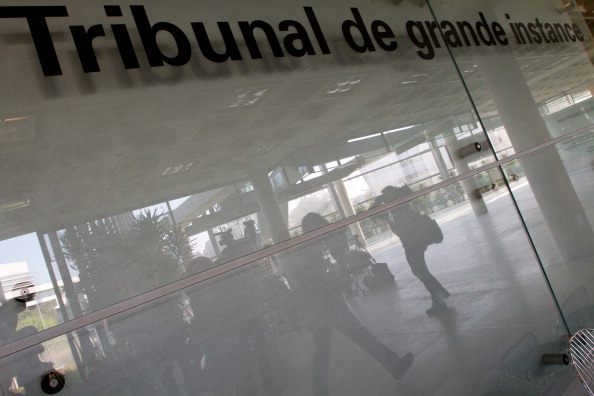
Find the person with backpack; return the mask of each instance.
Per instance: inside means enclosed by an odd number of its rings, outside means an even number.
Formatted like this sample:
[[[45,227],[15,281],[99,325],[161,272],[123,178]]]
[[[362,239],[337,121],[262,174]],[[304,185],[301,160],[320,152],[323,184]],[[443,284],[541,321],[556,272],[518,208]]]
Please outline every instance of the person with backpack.
[[[430,273],[425,260],[425,252],[431,244],[443,242],[443,234],[437,222],[426,215],[418,212],[408,203],[404,203],[388,210],[385,214],[380,215],[387,223],[390,229],[401,241],[407,261],[413,274],[421,281],[431,296],[432,306],[426,310],[427,315],[431,315],[446,311],[447,307],[445,300],[451,295],[434,276]],[[400,187],[388,186],[381,190],[381,195],[376,198],[371,208],[413,193],[406,184]]]

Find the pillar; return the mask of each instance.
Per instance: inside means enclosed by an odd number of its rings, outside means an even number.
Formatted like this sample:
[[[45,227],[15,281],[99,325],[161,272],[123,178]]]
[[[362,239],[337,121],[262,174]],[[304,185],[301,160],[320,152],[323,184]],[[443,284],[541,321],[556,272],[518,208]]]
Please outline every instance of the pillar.
[[[338,179],[332,183],[336,193],[338,199],[344,213],[346,217],[354,216],[356,213],[352,205],[346,189],[346,187],[342,179]],[[360,243],[364,246],[366,246],[366,240],[363,232],[360,226],[359,222],[356,222],[349,225],[352,234],[358,236]]]
[[[250,174],[250,177],[259,206],[263,221],[264,225],[271,236],[274,243],[278,243],[291,238],[286,221],[267,173],[264,169],[259,169]]]
[[[435,141],[428,138],[428,143],[434,160],[438,169],[440,176],[442,180],[447,180],[449,177],[447,167],[438,146]]]
[[[539,207],[560,253],[564,259],[575,259],[594,254],[594,234],[562,161],[557,151],[553,148],[539,151],[519,159]],[[513,55],[506,49],[489,48],[476,56],[475,60],[515,151],[518,152],[548,141],[551,137],[535,103],[528,85]]]
[[[214,251],[216,257],[220,257],[221,251],[219,244],[214,233],[210,227],[207,230],[208,235]]]
[[[57,232],[50,232],[48,235],[51,248],[54,254],[55,261],[58,268],[63,285],[65,295],[75,319],[84,315],[75,286],[72,280],[68,265],[64,256]],[[89,338],[89,334],[84,329],[82,334],[78,333],[78,337],[81,343],[81,358],[83,361],[90,357],[84,354],[86,353],[90,354],[95,350]],[[103,347],[108,349],[109,345],[108,344]],[[67,317],[64,318],[66,321]]]
[[[65,304],[63,298],[58,282],[51,263],[51,257],[49,253],[45,239],[41,233],[37,232],[38,239],[40,248],[42,252],[57,302],[64,322],[65,322],[71,319]],[[66,334],[66,336],[72,356],[83,382],[87,380],[86,372],[77,348],[72,331]]]
[[[461,180],[461,184],[467,196],[475,215],[480,215],[488,213],[488,210],[483,198],[477,196],[475,192],[478,187],[473,177]],[[458,149],[460,148],[460,144],[453,133],[449,133],[444,136],[446,145],[450,153],[452,161],[459,174],[464,174],[470,170],[468,166],[467,159],[462,158],[458,153]]]

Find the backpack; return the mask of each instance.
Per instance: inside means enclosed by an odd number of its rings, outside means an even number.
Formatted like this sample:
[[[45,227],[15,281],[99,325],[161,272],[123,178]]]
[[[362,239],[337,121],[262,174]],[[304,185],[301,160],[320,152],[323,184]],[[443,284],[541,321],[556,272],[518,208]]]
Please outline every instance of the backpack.
[[[421,243],[427,246],[443,242],[443,234],[437,222],[427,215],[418,213],[410,205],[404,205],[391,210],[391,217],[388,223],[391,230],[399,237],[403,244],[417,244]]]
[[[421,215],[419,219],[419,230],[425,238],[427,245],[434,244],[438,244],[442,242],[444,237],[440,227],[436,221],[427,215]]]

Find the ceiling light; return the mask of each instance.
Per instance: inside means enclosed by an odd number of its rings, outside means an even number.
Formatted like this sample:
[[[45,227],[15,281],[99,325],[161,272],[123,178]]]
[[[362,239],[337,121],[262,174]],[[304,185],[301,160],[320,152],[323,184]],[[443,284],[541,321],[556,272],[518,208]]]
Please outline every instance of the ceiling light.
[[[388,134],[397,132],[410,129],[416,126],[417,125],[410,125],[412,126],[403,127],[385,131],[378,133],[373,134],[352,139],[351,139],[346,142],[350,143],[363,140],[368,139],[375,137],[377,137],[383,134]]]
[[[194,165],[194,162],[189,162],[191,163],[181,164],[179,165],[166,168],[162,175],[165,176],[176,174],[187,171]]]
[[[28,198],[27,200],[8,202],[4,203],[0,203],[0,213],[3,213],[22,208],[30,206],[30,201]]]
[[[410,129],[416,126],[417,125],[410,125],[412,126],[403,127],[386,131],[385,131],[381,133],[388,134],[401,131]]]
[[[261,99],[264,94],[269,90],[269,87],[262,87],[258,88],[240,89],[236,90],[236,94],[234,100],[231,104],[227,105],[228,108],[235,108],[243,106],[249,106],[254,104]]]
[[[382,135],[380,134],[382,133],[377,133],[375,134],[369,135],[352,139],[351,139],[346,142],[350,143],[363,140],[368,139]]]
[[[6,143],[27,140],[34,137],[34,129],[33,120],[28,117],[17,117],[13,118],[8,118],[0,121],[0,143]]]
[[[334,94],[346,92],[362,81],[362,76],[350,76],[352,77],[347,77],[335,82],[333,86],[327,89],[326,94]]]

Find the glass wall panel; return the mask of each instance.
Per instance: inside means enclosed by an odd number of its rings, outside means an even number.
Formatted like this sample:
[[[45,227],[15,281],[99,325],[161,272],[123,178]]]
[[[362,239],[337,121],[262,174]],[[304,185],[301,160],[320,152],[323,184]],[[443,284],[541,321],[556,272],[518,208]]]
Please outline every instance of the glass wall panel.
[[[441,42],[447,44],[497,155],[500,159],[553,141],[557,144],[511,161],[503,165],[509,181],[520,181],[512,190],[557,297],[572,331],[577,331],[592,321],[592,312],[588,310],[590,289],[587,285],[592,273],[582,264],[592,259],[594,236],[592,229],[591,197],[592,159],[592,99],[591,88],[594,75],[591,59],[592,35],[584,20],[585,8],[545,1],[523,2],[500,1],[496,2],[484,1],[474,2],[449,1],[429,3],[442,32]]]
[[[440,51],[451,53],[482,122],[500,157],[524,150],[554,138],[592,127],[592,99],[591,88],[594,76],[594,71],[590,57],[592,46],[592,36],[582,14],[583,8],[576,7],[574,3],[565,7],[555,1],[536,1],[524,2],[502,1],[476,1],[469,5],[466,1],[448,0],[428,3],[438,22],[433,26],[441,35],[435,35],[430,43]]]
[[[591,36],[579,10],[551,1],[364,1],[312,0],[306,5],[290,0],[277,0],[271,8],[261,0],[175,1],[103,6],[85,0],[58,6],[46,0],[28,8],[9,0],[0,4],[0,80],[4,82],[0,110],[0,394],[40,394],[39,377],[53,368],[67,376],[64,394],[180,395],[203,394],[362,395],[559,394],[572,377],[568,367],[543,365],[541,355],[565,351],[567,333],[592,324],[590,260],[594,253],[593,153]]]
[[[217,265],[301,234],[299,224],[305,213],[315,210],[335,222],[366,210],[387,185],[407,185],[415,192],[490,163],[495,159],[487,145],[476,146],[487,139],[454,65],[446,52],[429,61],[418,56],[407,34],[407,20],[432,20],[430,9],[419,4],[359,1],[347,7],[340,1],[315,1],[306,7],[291,0],[283,0],[273,12],[253,2],[209,1],[192,4],[146,1],[139,5],[105,6],[77,1],[51,10],[63,16],[46,16],[49,34],[42,40],[21,13],[31,9],[0,8],[0,36],[3,40],[0,79],[9,82],[2,94],[0,116],[0,234],[3,263],[25,262],[33,284],[44,285],[44,292],[60,306],[58,322],[81,316],[179,279],[191,254],[206,253]],[[476,187],[471,180],[425,210],[435,211],[469,199],[482,211],[485,205],[473,198]],[[150,269],[153,261],[167,260],[169,267],[160,275]],[[365,243],[364,229],[352,227],[351,233]],[[39,251],[35,258],[13,252],[16,245],[20,251]]]
[[[572,332],[591,326],[593,317],[592,304],[592,270],[591,265],[594,242],[591,229],[594,222],[594,206],[593,197],[594,175],[592,147],[592,132],[585,132],[548,148],[520,158],[516,168],[543,166],[551,156],[558,155],[565,157],[564,164],[567,172],[542,174],[538,177],[530,180],[521,178],[517,185],[512,186],[512,191],[539,255],[543,263],[566,320]],[[558,187],[563,186],[565,191],[575,191],[575,199],[566,199],[554,208],[540,203],[543,198],[537,194],[547,194],[547,188],[543,191],[533,186],[538,184]],[[563,218],[556,222],[551,221],[553,215]],[[564,218],[568,218],[569,223],[565,222]]]
[[[39,376],[52,367],[65,375],[64,395],[135,394],[151,395],[230,394],[290,395],[329,394],[353,395],[520,394],[558,395],[573,376],[568,366],[543,366],[542,353],[563,353],[567,334],[507,189],[500,188],[480,194],[489,212],[477,215],[468,200],[424,216],[425,210],[436,206],[437,197],[463,187],[455,184],[409,201],[402,188],[389,188],[373,200],[373,205],[395,206],[340,229],[319,213],[308,212],[300,223],[303,242],[284,251],[130,309],[113,316],[106,309],[105,319],[59,338],[4,357],[0,361],[1,383],[4,394],[24,390],[29,394],[40,394]],[[199,257],[185,264],[186,275],[201,280],[199,272],[214,265],[208,258]],[[348,230],[356,225],[367,231],[366,247],[348,239]],[[4,318],[14,318],[20,308],[13,300],[2,305]],[[15,331],[3,321],[5,332]],[[520,180],[515,187],[527,189]],[[323,231],[322,237],[307,238]],[[487,177],[481,172],[475,179]]]

